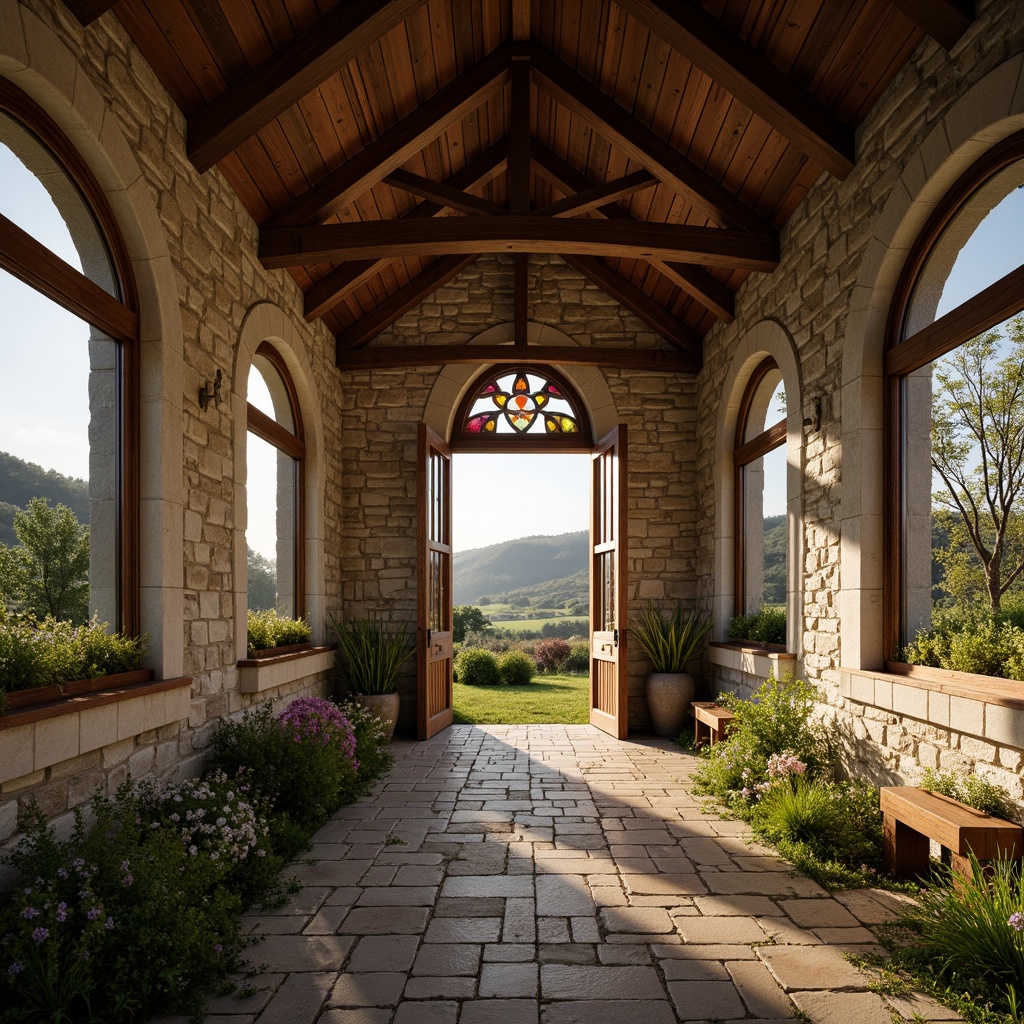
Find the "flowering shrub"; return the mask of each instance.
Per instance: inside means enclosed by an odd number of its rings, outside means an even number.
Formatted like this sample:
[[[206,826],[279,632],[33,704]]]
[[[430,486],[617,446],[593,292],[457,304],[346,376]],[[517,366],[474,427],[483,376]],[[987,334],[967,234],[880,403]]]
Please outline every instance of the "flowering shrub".
[[[314,697],[303,697],[292,702],[277,718],[289,728],[294,741],[335,747],[343,756],[353,761],[354,770],[358,768],[355,758],[355,736],[351,725],[337,705],[325,699]]]
[[[366,707],[352,700],[340,705],[340,711],[352,728],[355,739],[355,758],[357,766],[357,795],[367,795],[375,782],[390,770],[394,759],[388,748],[387,726]]]
[[[774,754],[769,757],[767,764],[767,775],[771,780],[782,779],[797,775],[804,775],[807,765],[796,756],[792,751],[787,750],[779,754]]]
[[[534,656],[540,669],[545,672],[557,672],[562,666],[571,653],[570,645],[562,638],[553,638],[539,642],[535,647]]]

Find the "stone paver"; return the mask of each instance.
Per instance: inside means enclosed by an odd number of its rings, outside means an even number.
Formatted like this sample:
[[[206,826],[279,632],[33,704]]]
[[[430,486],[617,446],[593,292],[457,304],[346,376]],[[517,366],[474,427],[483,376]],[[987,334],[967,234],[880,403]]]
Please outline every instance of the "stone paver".
[[[619,742],[587,726],[454,726],[426,743],[397,742],[395,767],[372,796],[340,810],[318,834],[309,856],[288,868],[304,885],[286,906],[244,918],[244,930],[267,936],[249,955],[267,967],[253,996],[212,1001],[208,1021],[241,1024],[685,1024],[711,1020],[774,1024],[801,1014],[815,1024],[890,1024],[894,1019],[958,1020],[920,995],[883,1000],[841,953],[876,948],[873,927],[896,918],[907,898],[871,889],[831,895],[750,839],[744,822],[724,819],[688,791],[696,759],[663,740]]]

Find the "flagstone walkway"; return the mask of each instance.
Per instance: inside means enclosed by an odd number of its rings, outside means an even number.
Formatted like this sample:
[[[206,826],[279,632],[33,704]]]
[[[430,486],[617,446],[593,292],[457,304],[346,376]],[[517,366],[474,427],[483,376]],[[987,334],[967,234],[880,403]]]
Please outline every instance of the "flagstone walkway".
[[[223,997],[210,1004],[209,1024],[673,1024],[680,1022],[792,1020],[798,1012],[817,1024],[887,1024],[899,1020],[955,1020],[959,1017],[920,997],[883,1000],[842,954],[876,949],[871,927],[893,917],[900,898],[873,889],[832,895],[793,871],[770,850],[748,842],[746,825],[704,809],[687,785],[696,760],[668,741],[618,742],[588,726],[454,726],[427,743],[396,743],[396,766],[372,797],[342,809],[316,836],[312,853],[294,867],[304,888],[284,908],[245,921],[268,937],[251,954],[266,970],[249,998]]]

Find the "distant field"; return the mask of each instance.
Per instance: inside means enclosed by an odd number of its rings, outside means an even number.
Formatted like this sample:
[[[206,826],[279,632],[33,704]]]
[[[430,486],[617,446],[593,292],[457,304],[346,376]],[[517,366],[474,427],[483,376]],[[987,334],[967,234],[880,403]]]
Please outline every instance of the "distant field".
[[[586,724],[589,720],[589,677],[573,675],[542,675],[526,686],[471,686],[453,683],[454,722],[458,724]]]
[[[546,625],[554,623],[562,624],[573,624],[581,635],[585,635],[589,627],[589,619],[582,618],[558,617],[560,618],[544,618],[509,620],[499,620],[491,619],[493,625],[515,632],[531,630],[539,631]]]

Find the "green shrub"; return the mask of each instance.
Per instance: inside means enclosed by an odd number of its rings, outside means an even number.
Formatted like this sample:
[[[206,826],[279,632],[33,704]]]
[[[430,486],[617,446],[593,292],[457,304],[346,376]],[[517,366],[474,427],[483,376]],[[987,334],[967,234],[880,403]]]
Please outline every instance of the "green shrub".
[[[311,626],[305,620],[280,617],[274,609],[259,611],[250,610],[247,615],[247,650],[251,652],[309,642],[312,634]]]
[[[469,649],[461,651],[456,660],[456,669],[459,683],[470,685],[497,685],[501,682],[498,662],[496,657],[491,652],[478,649]]]
[[[747,640],[760,643],[785,645],[787,640],[786,631],[786,612],[784,608],[773,608],[767,606],[750,615],[741,615],[733,617],[730,621],[728,629],[728,637],[732,640]]]
[[[590,672],[590,646],[588,641],[580,641],[571,644],[569,654],[562,666],[564,671],[574,674],[585,674]]]
[[[367,795],[372,788],[374,782],[388,772],[393,765],[394,757],[388,749],[386,739],[386,726],[365,707],[350,700],[340,706],[341,712],[351,725],[354,733],[355,741],[355,757],[357,764],[358,795]]]
[[[758,788],[768,782],[769,759],[784,752],[793,756],[805,765],[808,778],[834,778],[833,756],[826,728],[810,716],[817,697],[814,687],[800,680],[781,681],[769,677],[751,700],[742,700],[725,693],[719,701],[736,714],[725,741],[710,748],[694,778],[700,790],[736,808],[746,807]]]
[[[951,670],[1018,680],[1024,680],[1024,605],[1010,601],[997,614],[985,607],[973,605],[936,610],[933,614],[931,629],[919,631],[913,642],[899,651],[899,657],[906,662]]]
[[[923,890],[906,920],[915,933],[913,941],[896,952],[896,962],[926,976],[936,976],[956,994],[965,994],[978,1006],[989,1002],[997,1012],[1008,1013],[1015,1005],[1019,1010],[1024,994],[1024,893],[1017,861],[997,860],[985,871],[972,857],[972,876],[969,881],[944,871]]]
[[[1024,824],[1022,811],[1015,803],[1007,790],[975,774],[965,775],[954,772],[941,772],[927,768],[921,781],[921,787],[944,795],[982,811],[1003,819]]]
[[[107,632],[107,625],[95,619],[84,625],[76,626],[69,622],[49,618],[39,621],[30,616],[9,616],[0,611],[0,689],[11,691],[65,683],[73,680],[93,678],[138,669],[146,646],[145,639]]]
[[[526,685],[532,681],[536,668],[535,661],[526,654],[520,651],[509,651],[501,656],[498,662],[499,671],[501,682],[506,685]]]

